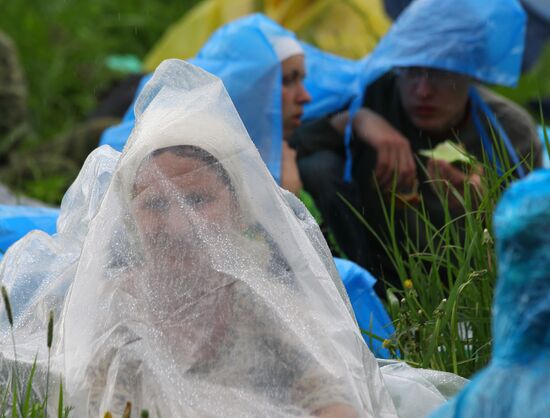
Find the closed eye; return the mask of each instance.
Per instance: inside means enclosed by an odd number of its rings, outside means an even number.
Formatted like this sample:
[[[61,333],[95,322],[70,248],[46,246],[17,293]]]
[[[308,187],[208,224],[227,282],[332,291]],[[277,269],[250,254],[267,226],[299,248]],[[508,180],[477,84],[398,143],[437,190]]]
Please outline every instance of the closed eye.
[[[185,196],[185,200],[186,204],[195,209],[201,208],[202,207],[208,204],[214,200],[214,197],[208,194],[200,193],[192,193]]]
[[[303,81],[305,78],[305,74],[295,70],[288,74],[283,75],[282,82],[283,86],[287,86],[285,87],[291,86],[295,84],[300,81]]]
[[[167,210],[169,206],[169,202],[166,198],[160,197],[156,196],[158,197],[151,197],[144,200],[141,206],[142,208],[143,209],[151,211],[159,212],[163,212]]]

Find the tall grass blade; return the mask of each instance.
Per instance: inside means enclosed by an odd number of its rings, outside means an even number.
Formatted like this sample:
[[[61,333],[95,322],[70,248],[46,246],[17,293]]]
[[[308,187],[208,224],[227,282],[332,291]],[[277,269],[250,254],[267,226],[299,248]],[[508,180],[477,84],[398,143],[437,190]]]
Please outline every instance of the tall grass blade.
[[[64,414],[64,410],[63,391],[63,384],[61,380],[60,383],[59,393],[58,402],[58,418],[63,418],[67,415]]]
[[[32,407],[31,401],[32,389],[32,384],[33,380],[36,370],[36,356],[28,378],[26,387],[24,400],[21,409],[21,413],[22,417],[27,417]]]

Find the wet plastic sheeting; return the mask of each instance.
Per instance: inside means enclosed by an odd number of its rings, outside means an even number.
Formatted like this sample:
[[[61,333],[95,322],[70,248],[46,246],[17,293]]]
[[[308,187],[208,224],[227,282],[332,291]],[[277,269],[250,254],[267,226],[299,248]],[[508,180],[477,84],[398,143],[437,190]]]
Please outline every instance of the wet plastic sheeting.
[[[363,333],[363,337],[377,358],[391,358],[391,354],[388,349],[384,348],[380,339],[390,339],[395,330],[391,319],[385,309],[383,304],[374,291],[374,287],[376,280],[369,272],[352,261],[335,258],[334,261],[346,289],[359,326]],[[374,336],[370,336],[362,331],[370,333]]]
[[[138,122],[123,155],[103,146],[89,156],[79,176],[63,199],[56,236],[33,232],[10,248],[0,268],[0,280],[8,287],[15,313],[15,332],[20,372],[28,373],[36,357],[39,376],[34,385],[37,393],[44,393],[44,374],[48,357],[45,342],[49,310],[56,318],[51,365],[51,376],[64,378],[67,404],[75,406],[74,415],[100,417],[108,409],[118,416],[129,399],[137,410],[143,407],[166,416],[250,417],[261,416],[307,416],[318,409],[338,405],[353,408],[359,417],[395,417],[394,401],[402,418],[422,418],[428,404],[445,401],[445,391],[439,388],[437,371],[431,380],[403,365],[380,369],[363,340],[329,250],[314,219],[295,196],[277,187],[249,138],[219,80],[184,62],[172,61],[164,64],[145,88],[136,105]],[[10,333],[0,333],[0,382],[8,381],[13,357]],[[406,394],[417,393],[414,405],[402,402]],[[9,330],[4,316],[2,329]],[[55,406],[48,409],[56,417]]]
[[[35,354],[39,360],[45,360],[45,333],[49,311],[53,310],[57,321],[59,321],[67,292],[74,278],[83,242],[86,235],[89,223],[98,209],[120,154],[108,147],[103,147],[94,151],[86,160],[80,174],[64,196],[60,210],[56,210],[57,232],[54,236],[42,231],[34,231],[29,233],[10,247],[0,265],[0,282],[7,288],[12,307],[19,350],[24,350],[23,345],[28,347],[28,359],[31,364]],[[6,338],[8,330],[7,318],[2,314],[1,328],[3,337],[0,343],[0,353],[11,357],[11,338]]]
[[[87,232],[64,317],[64,354],[67,389],[79,416],[96,415],[108,409],[119,415],[127,399],[138,409],[160,410],[162,416],[306,416],[329,405],[344,404],[354,409],[359,416],[396,416],[375,360],[362,339],[348,303],[344,302],[332,262],[317,230],[307,232],[313,221],[300,220],[269,174],[219,80],[183,62],[169,61],[160,66],[136,103],[137,122],[98,211]]]
[[[475,79],[491,84],[514,86],[519,75],[524,46],[525,27],[526,19],[525,13],[517,0],[462,0],[458,6],[456,0],[421,0],[414,2],[401,14],[388,33],[384,36],[366,64],[366,74],[365,86],[393,67],[419,66],[430,67],[466,74]]]

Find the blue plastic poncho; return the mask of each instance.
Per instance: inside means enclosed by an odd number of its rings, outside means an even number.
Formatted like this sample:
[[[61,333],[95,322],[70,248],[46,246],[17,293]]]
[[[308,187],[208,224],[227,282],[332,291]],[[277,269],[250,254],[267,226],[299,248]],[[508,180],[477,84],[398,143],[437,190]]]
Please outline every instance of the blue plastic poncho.
[[[538,130],[539,136],[543,145],[543,167],[550,168],[550,148],[546,146],[546,139],[550,137],[550,129],[548,126],[544,127],[539,125]]]
[[[493,357],[488,367],[479,373],[469,385],[450,403],[434,414],[432,418],[454,417],[459,418],[476,417],[541,418],[550,416],[550,206],[550,170],[545,169],[536,171],[523,180],[516,183],[505,193],[495,211],[494,224],[499,272],[499,278],[496,289],[493,312]]]
[[[191,62],[217,76],[222,80],[250,135],[274,178],[279,182],[282,145],[281,92],[281,65],[270,42],[273,37],[296,37],[293,33],[285,29],[262,14],[255,14],[234,21],[222,27],[214,33],[195,58]],[[306,57],[306,88],[312,96],[312,104],[305,108],[305,118],[313,118],[344,107],[349,104],[359,86],[359,75],[360,67],[357,62],[326,53],[306,44],[302,43]],[[108,144],[121,151],[133,127],[135,119],[133,105],[126,114],[122,123],[105,131],[99,144]],[[151,75],[147,75],[142,82],[138,93]]]
[[[392,322],[382,303],[374,291],[374,287],[376,280],[369,272],[360,266],[353,262],[338,258],[334,258],[335,265],[346,289],[360,329],[367,332],[363,336],[375,356],[379,358],[391,358],[391,354],[388,349],[384,348],[381,341],[368,335],[367,333],[382,339],[390,339],[395,330]]]
[[[465,74],[485,83],[511,86],[515,85],[519,75],[523,53],[526,17],[524,12],[517,0],[463,0],[458,3],[454,0],[416,0],[405,10],[371,55],[368,65],[367,85],[370,79],[376,78],[395,66],[420,66],[436,68]]]
[[[56,232],[56,223],[59,213],[59,209],[50,208],[8,205],[0,205],[0,254],[5,253],[12,244],[30,231],[37,229],[52,234]]]
[[[404,67],[417,66],[435,68],[467,75],[477,80],[491,84],[511,86],[515,85],[519,76],[523,51],[526,19],[525,13],[517,0],[463,0],[459,2],[452,0],[417,0],[407,7],[374,51],[363,63],[361,91],[378,78],[395,67]],[[470,93],[475,114],[479,114],[479,119],[488,118],[496,133],[500,135],[505,143],[512,161],[519,166],[519,160],[506,134],[489,108],[484,104],[474,87]],[[485,148],[490,158],[492,146],[491,134],[485,131],[480,123],[476,123]],[[351,110],[352,114],[361,106],[362,95],[357,95]],[[351,161],[349,157],[346,178],[351,178]],[[351,131],[349,126],[347,137],[348,145]],[[518,174],[523,175],[522,167],[518,167]]]

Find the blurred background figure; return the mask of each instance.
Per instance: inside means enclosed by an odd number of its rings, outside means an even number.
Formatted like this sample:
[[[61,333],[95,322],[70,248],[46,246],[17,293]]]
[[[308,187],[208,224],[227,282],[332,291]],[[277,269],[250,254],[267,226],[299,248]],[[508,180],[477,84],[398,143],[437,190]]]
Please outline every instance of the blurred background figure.
[[[342,112],[303,126],[292,140],[298,151],[299,167],[306,190],[310,191],[340,243],[357,233],[357,227],[345,222],[344,212],[349,210],[337,194],[350,190],[343,177],[353,175],[356,196],[345,197],[352,202],[360,201],[357,209],[376,233],[365,232],[368,242],[364,252],[370,259],[356,259],[380,277],[384,276],[395,285],[399,284],[392,263],[378,238],[394,236],[400,244],[410,238],[422,248],[426,245],[429,233],[415,211],[406,209],[408,204],[418,205],[420,198],[435,228],[445,225],[446,211],[450,210],[453,218],[464,212],[463,204],[450,193],[439,189],[438,185],[449,184],[461,193],[474,195],[481,192],[480,166],[464,170],[454,167],[451,163],[422,155],[421,150],[429,150],[449,139],[457,142],[481,164],[488,155],[488,160],[505,171],[504,160],[510,161],[520,177],[531,168],[540,166],[542,159],[541,145],[535,125],[529,115],[518,106],[480,86],[479,82],[507,85],[513,85],[518,79],[522,55],[525,15],[516,0],[479,3],[465,2],[458,14],[453,1],[427,1],[411,4],[364,63],[363,78],[364,96],[354,102],[362,108],[357,110],[351,123],[353,130],[353,164],[346,154],[345,131],[349,118],[348,112]],[[388,197],[397,192],[404,203],[396,210],[393,231],[388,232],[385,204],[379,197],[379,190]],[[500,162],[492,142],[491,132],[495,132],[502,139],[507,157]],[[499,34],[514,26],[513,34],[505,39]],[[345,171],[344,163],[347,157],[351,171]]]
[[[522,72],[529,72],[537,64],[542,60],[547,66],[550,61],[550,49],[549,45],[550,37],[550,1],[546,0],[520,0],[523,7],[527,15],[527,27],[525,37],[525,48],[522,63]],[[541,88],[540,84],[533,89],[529,88],[529,93],[525,92],[526,96],[522,97],[522,104],[528,105],[535,114],[539,114],[539,109],[540,101],[542,101],[543,112],[546,120],[550,120],[550,90],[546,87]],[[389,16],[395,21],[399,16],[413,0],[385,0],[385,8]],[[537,76],[539,82],[546,83]]]

